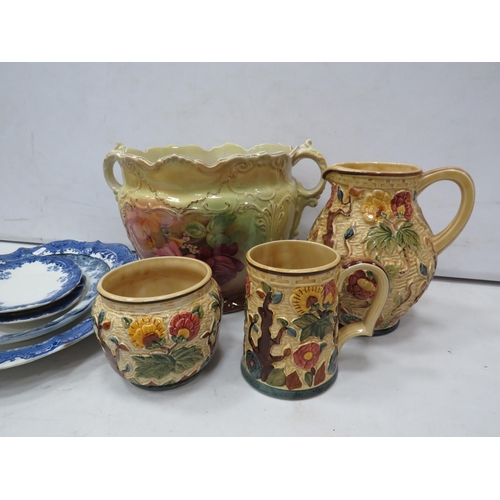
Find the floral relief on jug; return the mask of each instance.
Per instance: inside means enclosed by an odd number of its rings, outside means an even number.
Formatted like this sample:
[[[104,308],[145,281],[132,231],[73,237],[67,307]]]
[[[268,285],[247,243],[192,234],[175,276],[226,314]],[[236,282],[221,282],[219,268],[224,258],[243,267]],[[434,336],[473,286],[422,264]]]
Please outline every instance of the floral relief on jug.
[[[465,225],[472,210],[474,199],[474,189],[469,175],[461,169],[445,168],[424,173],[416,166],[400,164],[341,164],[328,168],[324,175],[332,186],[330,199],[315,222],[308,236],[308,240],[322,243],[338,251],[341,255],[344,268],[355,262],[374,262],[385,270],[389,278],[390,292],[387,302],[377,322],[376,328],[378,333],[387,333],[397,326],[400,318],[415,304],[426,290],[436,271],[437,255],[456,238]],[[437,235],[433,234],[423,215],[417,200],[418,193],[436,180],[451,180],[457,183],[462,191],[462,202],[456,217],[448,227]],[[345,324],[362,319],[374,296],[377,284],[371,272],[358,271],[351,275],[341,291],[340,321]]]

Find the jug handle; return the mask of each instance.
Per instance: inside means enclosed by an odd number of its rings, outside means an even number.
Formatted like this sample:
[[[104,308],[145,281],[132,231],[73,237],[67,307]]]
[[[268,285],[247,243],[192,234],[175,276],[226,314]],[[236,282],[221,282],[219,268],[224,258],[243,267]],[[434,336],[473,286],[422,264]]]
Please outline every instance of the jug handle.
[[[417,186],[417,195],[430,185],[436,182],[444,180],[448,180],[453,182],[459,186],[461,193],[461,199],[459,208],[457,213],[451,222],[447,227],[437,234],[432,235],[432,240],[435,249],[438,255],[451,244],[459,235],[467,223],[472,212],[475,199],[475,189],[473,181],[471,177],[465,170],[454,167],[442,167],[424,173]]]
[[[116,197],[119,190],[122,186],[116,179],[114,175],[113,168],[117,158],[116,154],[110,152],[105,158],[103,164],[104,176],[108,185],[112,190]]]
[[[316,162],[320,169],[321,173],[321,178],[317,185],[311,189],[305,189],[303,185],[300,182],[296,181],[298,195],[297,206],[295,212],[295,216],[292,231],[292,238],[298,234],[298,226],[303,209],[307,206],[313,207],[317,205],[318,200],[326,185],[326,181],[323,177],[323,174],[327,167],[326,161],[320,153],[312,147],[312,140],[307,140],[304,144],[294,149],[291,153],[291,159],[292,167],[298,163],[301,159],[311,159]]]
[[[352,265],[341,271],[338,282],[338,289],[339,293],[342,288],[342,284],[349,275],[358,270],[369,271],[375,276],[377,284],[376,293],[363,320],[359,322],[351,323],[340,328],[339,331],[338,348],[339,352],[346,341],[357,336],[372,336],[377,321],[386,303],[389,292],[389,283],[387,274],[383,268],[373,263],[367,263],[361,262]]]

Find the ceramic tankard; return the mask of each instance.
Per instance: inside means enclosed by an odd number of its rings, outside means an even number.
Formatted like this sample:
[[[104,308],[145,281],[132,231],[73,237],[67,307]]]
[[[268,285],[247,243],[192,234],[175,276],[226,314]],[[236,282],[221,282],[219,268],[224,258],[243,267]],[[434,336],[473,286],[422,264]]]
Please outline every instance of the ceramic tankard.
[[[372,335],[374,326],[387,298],[388,284],[386,273],[378,266],[368,263],[355,264],[347,269],[341,269],[340,256],[335,250],[317,243],[295,240],[266,243],[252,248],[247,254],[247,304],[245,312],[244,345],[241,368],[244,378],[255,388],[265,394],[285,399],[302,399],[317,395],[332,385],[337,375],[337,358],[343,344],[352,337]],[[359,271],[371,273],[378,279],[377,292],[364,320],[339,328],[339,298],[338,291],[349,277]]]
[[[222,298],[219,287],[213,278],[210,267],[202,261],[183,257],[157,257],[133,262],[114,269],[102,277],[98,284],[98,294],[92,310],[94,330],[108,361],[116,372],[134,385],[149,389],[170,389],[181,385],[193,379],[207,364],[212,357],[216,346],[221,315]]]
[[[374,335],[388,333],[397,327],[400,319],[422,295],[436,272],[437,255],[450,245],[464,228],[472,212],[475,195],[474,184],[468,173],[461,169],[452,167],[439,168],[425,173],[417,166],[405,164],[387,163],[344,163],[329,167],[323,174],[332,186],[331,197],[313,225],[308,237],[310,241],[319,242],[337,250],[341,254],[342,262],[361,261],[376,263],[386,271],[389,277],[390,289],[388,300],[378,320]],[[418,194],[430,185],[441,180],[454,181],[461,189],[461,202],[457,214],[449,225],[437,234],[433,234],[425,220],[417,200]],[[360,270],[349,277],[342,289],[340,299],[341,306],[340,321],[345,324],[358,321],[363,318],[374,296],[377,284],[374,274]]]
[[[308,191],[292,176],[292,167],[304,157],[314,160],[322,172],[327,166],[323,156],[307,141],[304,145],[294,148],[277,144],[265,144],[246,150],[234,144],[229,144],[206,151],[196,146],[178,146],[156,147],[143,151],[127,148],[119,143],[104,159],[104,175],[118,202],[121,217],[129,238],[140,257],[145,258],[157,256],[187,256],[202,260],[212,268],[213,276],[221,287],[224,298],[224,312],[242,309],[244,305],[245,275],[245,254],[251,247],[264,242],[295,237],[304,206],[315,206],[327,182],[321,177],[316,187]],[[122,167],[123,184],[117,181],[113,172],[115,161]]]

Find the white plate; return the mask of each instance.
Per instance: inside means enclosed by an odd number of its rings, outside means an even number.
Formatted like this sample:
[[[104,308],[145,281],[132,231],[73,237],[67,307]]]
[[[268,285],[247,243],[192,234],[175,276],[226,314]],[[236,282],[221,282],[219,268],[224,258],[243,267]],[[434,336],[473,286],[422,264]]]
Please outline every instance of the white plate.
[[[65,328],[61,328],[41,339],[32,339],[14,346],[0,347],[0,369],[10,368],[38,360],[68,347],[85,338],[93,333],[93,327],[91,318],[87,318],[74,325],[72,323]],[[0,263],[15,259],[27,255],[57,255],[72,256],[85,255],[103,261],[110,269],[138,259],[124,244],[105,244],[99,241],[91,242],[79,242],[72,240],[64,240],[32,248],[22,248],[8,255],[0,255]],[[93,284],[89,287],[94,294],[86,312],[90,311],[93,301],[97,295],[97,283],[94,279]],[[99,279],[102,274],[95,272],[95,278],[99,275]]]
[[[43,257],[37,256],[25,256],[0,265],[0,314],[18,312],[47,305],[69,294],[78,284],[81,278],[81,271],[75,263],[65,258],[50,256]]]
[[[32,328],[36,325],[28,325],[30,323],[41,320],[45,320],[58,314],[60,315],[78,302],[82,297],[86,289],[86,284],[87,280],[84,274],[82,274],[81,280],[75,288],[70,293],[59,300],[47,306],[29,310],[18,313],[12,313],[0,314],[0,325],[14,325],[24,324],[22,328]]]

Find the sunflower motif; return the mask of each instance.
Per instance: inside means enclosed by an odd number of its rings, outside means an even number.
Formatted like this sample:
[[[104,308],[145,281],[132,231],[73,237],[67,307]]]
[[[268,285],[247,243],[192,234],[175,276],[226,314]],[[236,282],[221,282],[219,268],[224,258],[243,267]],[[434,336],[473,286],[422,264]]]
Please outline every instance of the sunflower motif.
[[[291,296],[291,301],[294,308],[298,315],[302,315],[307,313],[314,304],[321,304],[324,299],[324,292],[323,287],[319,286],[307,286],[295,289]]]
[[[391,203],[392,199],[390,194],[381,190],[376,189],[372,192],[368,192],[365,197],[364,202],[361,208],[364,217],[368,222],[373,223],[384,218],[382,214],[386,216],[392,213]]]
[[[133,344],[137,347],[142,348],[151,346],[153,342],[159,342],[166,334],[165,328],[161,320],[157,318],[147,317],[141,317],[131,323],[128,329],[128,333]]]

